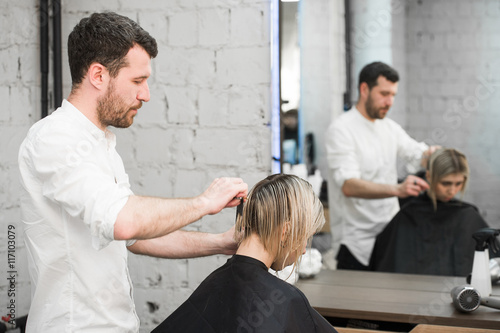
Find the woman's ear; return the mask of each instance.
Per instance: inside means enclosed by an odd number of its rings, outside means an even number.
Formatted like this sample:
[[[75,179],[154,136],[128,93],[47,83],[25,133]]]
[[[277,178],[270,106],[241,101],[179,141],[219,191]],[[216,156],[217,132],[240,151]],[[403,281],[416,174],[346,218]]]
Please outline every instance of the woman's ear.
[[[109,74],[106,68],[106,67],[101,64],[96,62],[91,64],[87,73],[90,84],[94,86],[96,89],[101,90],[105,90],[109,81]]]
[[[288,241],[291,230],[290,222],[285,222],[282,229],[281,240],[281,244],[283,245],[287,243]]]

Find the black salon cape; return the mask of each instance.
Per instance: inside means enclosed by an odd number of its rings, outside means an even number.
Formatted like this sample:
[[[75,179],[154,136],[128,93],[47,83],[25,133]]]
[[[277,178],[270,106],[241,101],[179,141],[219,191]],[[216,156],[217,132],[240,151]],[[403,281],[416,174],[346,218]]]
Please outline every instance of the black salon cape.
[[[152,332],[157,333],[165,332],[174,333],[244,333],[257,332],[261,333],[300,332],[308,333],[321,332],[337,332],[317,311],[312,308],[303,293],[292,285],[270,274],[265,264],[255,259],[246,256],[234,255],[227,263],[209,275],[186,301]]]
[[[466,276],[471,273],[475,249],[475,242],[471,235],[477,230],[488,226],[484,219],[480,216],[476,207],[470,204],[454,200],[447,202],[437,202],[437,211],[435,211],[431,200],[425,192],[418,197],[408,202],[377,237],[370,261],[370,268],[376,271],[419,274],[453,276]]]

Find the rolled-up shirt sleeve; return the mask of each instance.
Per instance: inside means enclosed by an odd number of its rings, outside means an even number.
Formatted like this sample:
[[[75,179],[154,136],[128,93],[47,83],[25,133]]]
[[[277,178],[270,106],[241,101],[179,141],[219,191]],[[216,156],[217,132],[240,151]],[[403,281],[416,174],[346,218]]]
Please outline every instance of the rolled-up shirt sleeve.
[[[328,129],[326,137],[326,148],[328,164],[333,176],[333,180],[339,188],[342,187],[345,181],[352,178],[361,178],[361,173],[359,160],[358,160],[355,142],[351,137],[349,131],[342,127],[333,124]]]
[[[51,135],[40,135],[33,143],[32,157],[33,167],[41,182],[42,193],[44,197],[60,206],[67,214],[82,221],[89,228],[92,239],[92,244],[95,249],[102,249],[114,240],[114,224],[120,211],[125,205],[132,192],[121,159],[114,148],[114,135],[111,146],[104,134],[100,138],[92,135],[81,136],[70,135],[65,128],[56,127]]]

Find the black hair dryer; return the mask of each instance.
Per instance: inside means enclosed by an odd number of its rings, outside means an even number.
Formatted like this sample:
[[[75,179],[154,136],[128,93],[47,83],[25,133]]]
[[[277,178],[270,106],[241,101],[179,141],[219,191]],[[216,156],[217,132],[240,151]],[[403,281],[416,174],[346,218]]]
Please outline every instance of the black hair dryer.
[[[499,251],[500,246],[496,237],[500,234],[500,230],[489,228],[483,228],[476,231],[472,236],[476,242],[476,246],[474,256],[471,280],[471,285],[482,295],[486,297],[490,295],[492,291],[491,278],[489,263],[489,248],[495,253]]]

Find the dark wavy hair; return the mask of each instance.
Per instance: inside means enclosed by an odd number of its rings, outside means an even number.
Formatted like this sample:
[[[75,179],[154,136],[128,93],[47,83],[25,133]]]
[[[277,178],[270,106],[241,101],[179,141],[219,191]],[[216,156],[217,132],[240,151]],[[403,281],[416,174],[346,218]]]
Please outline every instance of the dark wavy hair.
[[[156,57],[158,52],[156,40],[137,23],[127,17],[111,12],[105,12],[103,13],[95,13],[88,17],[82,19],[73,29],[68,38],[68,54],[73,88],[77,88],[85,76],[91,64],[95,62],[99,63],[107,68],[111,77],[116,77],[120,69],[127,65],[125,57],[130,49],[136,45],[141,46],[152,58]]]
[[[399,82],[399,75],[397,71],[393,68],[386,64],[382,62],[374,62],[365,66],[361,71],[359,75],[358,90],[363,82],[367,83],[370,90],[377,85],[377,80],[379,76],[383,76],[388,80],[394,83]]]

